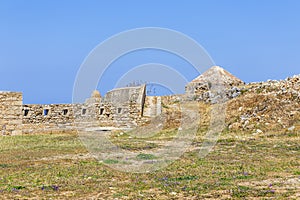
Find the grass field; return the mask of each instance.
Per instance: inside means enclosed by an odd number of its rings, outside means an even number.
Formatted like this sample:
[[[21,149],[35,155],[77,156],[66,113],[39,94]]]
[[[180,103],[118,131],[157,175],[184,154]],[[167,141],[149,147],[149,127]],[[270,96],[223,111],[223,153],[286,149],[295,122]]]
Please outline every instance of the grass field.
[[[162,170],[150,173],[125,173],[114,170],[107,166],[118,162],[114,160],[108,160],[101,162],[94,159],[83,146],[75,133],[50,134],[38,135],[27,135],[8,137],[0,137],[0,199],[186,199],[202,199],[206,198],[217,199],[266,199],[270,198],[281,199],[300,199],[300,133],[263,133],[255,136],[250,134],[224,132],[221,136],[213,151],[207,156],[201,159],[197,157],[197,145],[201,138],[194,142],[194,150],[187,152],[177,160]],[[112,138],[118,145],[129,150],[135,151],[145,148],[158,148],[157,140],[168,140],[168,137],[172,137],[172,131],[167,131],[154,138],[144,140],[148,145],[143,145],[143,142],[130,144],[135,141],[126,134],[118,137],[112,133]],[[151,155],[140,154],[140,159],[152,159]]]

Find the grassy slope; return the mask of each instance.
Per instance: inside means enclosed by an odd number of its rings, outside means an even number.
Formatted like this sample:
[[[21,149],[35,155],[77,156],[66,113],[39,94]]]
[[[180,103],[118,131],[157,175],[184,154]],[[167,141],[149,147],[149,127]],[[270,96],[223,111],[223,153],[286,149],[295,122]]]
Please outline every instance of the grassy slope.
[[[90,156],[75,134],[29,135],[10,137],[0,137],[0,199],[81,199],[91,198],[96,199],[111,199],[115,198],[124,199],[155,199],[178,198],[182,199],[201,198],[212,198],[216,199],[225,198],[264,198],[275,197],[281,199],[298,199],[300,192],[300,151],[299,147],[300,139],[299,133],[284,133],[280,134],[266,133],[254,136],[246,133],[235,134],[228,132],[224,132],[214,149],[206,158],[199,159],[195,150],[186,153],[178,160],[163,170],[147,174],[135,174],[118,172],[95,160]],[[128,142],[128,136],[125,134],[119,137],[115,137],[116,142],[120,144]],[[159,135],[165,140],[168,136],[172,136],[169,131]],[[131,149],[131,145],[125,145],[127,149]],[[142,141],[139,148],[143,148]],[[154,142],[158,139],[152,138]],[[133,146],[133,150],[138,150]],[[157,148],[154,144],[153,148]]]

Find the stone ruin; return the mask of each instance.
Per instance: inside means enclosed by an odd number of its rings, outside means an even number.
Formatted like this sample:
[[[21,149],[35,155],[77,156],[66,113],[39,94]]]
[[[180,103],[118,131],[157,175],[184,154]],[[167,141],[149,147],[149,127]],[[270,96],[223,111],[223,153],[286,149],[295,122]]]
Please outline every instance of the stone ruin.
[[[21,118],[22,129],[23,133],[48,132],[65,131],[74,130],[75,128],[100,127],[117,127],[128,128],[136,126],[142,123],[143,111],[145,100],[145,85],[142,86],[122,88],[118,88],[108,92],[103,98],[97,90],[93,91],[91,97],[87,99],[84,103],[79,104],[53,104],[47,105],[25,104],[24,105],[20,104],[19,110],[22,111],[18,114]],[[117,98],[120,101],[116,101]]]
[[[0,124],[1,134],[4,135],[12,135],[21,134],[22,132],[22,104],[23,100],[22,97],[22,93],[18,92],[0,92]]]
[[[286,96],[287,92],[291,92],[292,97],[299,101],[300,97],[299,88],[299,76],[295,76],[284,81],[270,81],[263,83],[256,83],[246,84],[242,81],[220,67],[214,66],[186,85],[185,89],[186,93],[181,95],[159,96],[146,96],[146,85],[131,87],[119,88],[109,91],[103,98],[98,91],[93,91],[90,97],[84,103],[72,104],[23,104],[22,93],[18,92],[0,92],[0,125],[1,135],[16,135],[21,134],[71,131],[81,127],[85,128],[90,127],[108,127],[131,128],[143,125],[147,123],[152,119],[166,112],[165,107],[172,107],[175,102],[186,101],[199,101],[211,104],[218,103],[217,99],[220,97],[227,100],[234,99],[247,91],[255,94],[259,92],[277,92]],[[229,122],[235,126],[237,122]]]
[[[236,77],[222,68],[218,66],[214,66],[193,80],[185,86],[187,98],[191,100],[204,101],[212,103],[216,103],[216,99],[218,96],[222,98],[230,99],[236,97],[240,94],[240,87],[246,84],[241,80]]]

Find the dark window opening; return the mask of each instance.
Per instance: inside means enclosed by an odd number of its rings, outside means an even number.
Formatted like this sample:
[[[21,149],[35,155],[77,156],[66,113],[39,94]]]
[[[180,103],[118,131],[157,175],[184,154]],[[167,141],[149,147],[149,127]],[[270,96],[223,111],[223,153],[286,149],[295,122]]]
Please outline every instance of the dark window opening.
[[[86,113],[86,109],[84,109],[86,108],[82,109],[82,115],[85,115]]]
[[[44,116],[47,116],[49,113],[49,109],[44,109],[44,113],[43,111]]]
[[[24,116],[28,116],[29,110],[27,109],[25,110],[24,111]]]
[[[68,113],[68,109],[63,109],[63,115],[67,115]]]
[[[109,115],[111,114],[106,114],[107,117],[111,116]]]
[[[123,108],[118,108],[118,113],[121,113],[122,109]]]
[[[104,113],[104,108],[101,108],[100,111],[100,115],[103,115]]]

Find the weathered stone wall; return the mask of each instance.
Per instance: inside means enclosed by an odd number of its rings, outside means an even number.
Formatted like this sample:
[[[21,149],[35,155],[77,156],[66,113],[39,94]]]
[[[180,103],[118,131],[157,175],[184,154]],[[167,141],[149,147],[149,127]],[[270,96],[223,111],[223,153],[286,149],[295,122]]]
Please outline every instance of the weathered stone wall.
[[[22,111],[23,121],[22,119],[23,127],[23,132],[26,133],[47,132],[51,132],[57,130],[72,130],[74,125],[74,119],[73,104],[55,104],[45,105],[27,104],[22,106]]]
[[[147,117],[155,117],[161,114],[162,109],[161,106],[161,97],[159,96],[146,96],[145,100],[144,109],[144,116]]]
[[[125,127],[132,127],[136,126],[144,121],[143,117],[143,112],[145,97],[145,86],[138,87],[132,87],[116,89],[108,92],[104,99],[102,99],[98,91],[94,91],[91,97],[86,100],[84,104],[68,104],[32,105],[28,104],[22,106],[22,112],[21,114],[24,133],[37,133],[50,132],[76,130],[78,128],[84,128],[104,126]]]
[[[119,88],[108,92],[105,96],[104,100],[103,105],[109,105],[109,109],[110,113],[108,113],[111,118],[115,127],[131,127],[136,126],[141,123],[143,123],[143,118],[145,98],[146,94],[145,93],[145,85],[142,86],[134,87]],[[100,118],[101,120],[101,113]]]
[[[162,99],[168,99],[171,97],[147,97],[147,104],[150,106],[145,105],[146,98],[145,91],[145,85],[137,87],[120,88],[108,92],[103,100],[98,92],[94,91],[91,97],[81,104],[28,104],[22,105],[22,94],[9,92],[1,93],[1,118],[2,134],[13,134],[22,133],[26,134],[31,133],[44,133],[75,130],[78,128],[84,128],[102,126],[124,127],[128,128],[137,126],[146,122],[151,117],[160,115],[162,111]]]
[[[113,123],[112,104],[109,102],[105,102],[107,103],[102,102],[102,99],[99,93],[99,96],[92,96],[86,100],[86,102],[80,106],[77,107],[77,112],[75,115],[75,121],[81,125],[85,127],[102,126],[112,126],[116,125]],[[86,113],[84,115],[84,109]]]
[[[23,133],[27,134],[30,133],[45,133],[63,131],[73,131],[82,128],[86,128],[98,126],[113,126],[112,119],[106,116],[111,112],[106,108],[107,106],[97,101],[93,103],[91,102],[92,98],[88,100],[90,101],[83,104],[53,104],[45,105],[29,104],[23,105],[22,113],[23,119]],[[100,114],[100,108],[106,107],[105,116]]]
[[[75,130],[79,128],[99,127],[108,126],[128,128],[150,123],[150,120],[154,120],[156,124],[163,124],[165,128],[172,127],[179,127],[181,122],[182,115],[182,103],[188,100],[195,100],[204,102],[213,103],[215,93],[211,92],[209,83],[194,83],[199,86],[207,84],[203,89],[195,88],[202,92],[192,94],[193,99],[188,99],[189,95],[151,96],[145,96],[145,86],[122,88],[111,90],[102,99],[99,92],[94,91],[91,97],[81,104],[60,104],[38,105],[22,104],[22,93],[16,92],[0,92],[0,135],[14,135],[24,133],[30,133],[57,132]],[[292,130],[299,130],[299,120],[300,112],[299,108],[300,96],[300,76],[298,75],[282,81],[271,81],[235,86],[228,86],[223,93],[226,99],[232,99],[241,96],[235,100],[229,100],[228,107],[231,113],[228,118],[228,128],[240,130],[240,128],[247,130],[255,128],[266,130],[275,124],[273,129],[280,128],[286,128]]]
[[[18,92],[0,92],[0,123],[1,135],[14,135],[21,134],[22,132],[22,101],[23,103],[22,97],[22,93]]]

